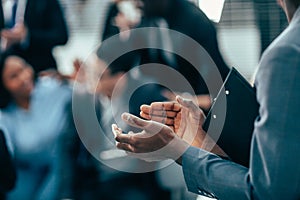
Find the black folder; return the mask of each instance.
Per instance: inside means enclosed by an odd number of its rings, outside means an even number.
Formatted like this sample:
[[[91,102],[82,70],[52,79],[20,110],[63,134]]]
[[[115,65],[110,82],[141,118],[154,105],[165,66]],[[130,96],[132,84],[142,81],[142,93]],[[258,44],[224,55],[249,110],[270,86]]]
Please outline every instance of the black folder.
[[[228,156],[230,160],[249,168],[250,150],[251,142],[254,126],[254,122],[258,114],[259,105],[256,99],[256,93],[255,88],[251,86],[247,80],[234,68],[232,68],[227,77],[218,95],[214,100],[211,108],[203,125],[203,129],[212,137]],[[215,127],[222,125],[224,121],[224,127],[220,129],[221,133],[215,133],[217,132]],[[226,112],[223,111],[226,104]],[[222,114],[224,119],[219,119],[222,118]],[[225,97],[227,101],[224,101]]]

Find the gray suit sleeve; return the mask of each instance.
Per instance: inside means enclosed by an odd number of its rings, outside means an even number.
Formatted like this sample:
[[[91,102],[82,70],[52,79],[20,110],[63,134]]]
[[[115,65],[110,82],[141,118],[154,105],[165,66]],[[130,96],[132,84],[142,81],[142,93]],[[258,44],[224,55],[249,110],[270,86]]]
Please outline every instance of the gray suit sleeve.
[[[299,47],[290,45],[284,45],[272,49],[263,56],[256,79],[257,94],[257,98],[260,105],[259,116],[256,121],[252,140],[251,151],[250,165],[249,169],[243,167],[229,161],[223,160],[215,155],[193,147],[190,147],[185,153],[182,158],[183,169],[187,185],[190,191],[207,196],[213,195],[220,199],[300,199],[300,158],[298,154],[300,151],[300,125],[299,121],[300,111],[300,51]]]

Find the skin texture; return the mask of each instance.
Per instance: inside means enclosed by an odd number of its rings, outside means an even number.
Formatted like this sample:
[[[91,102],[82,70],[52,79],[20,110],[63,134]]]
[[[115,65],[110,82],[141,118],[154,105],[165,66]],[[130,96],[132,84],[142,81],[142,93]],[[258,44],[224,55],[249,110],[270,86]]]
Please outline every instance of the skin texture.
[[[18,23],[11,29],[3,29],[5,30],[1,31],[1,35],[5,43],[5,47],[6,49],[15,44],[21,43],[27,37],[28,31],[27,27],[22,23]]]
[[[164,149],[160,155],[153,155],[152,160],[158,160],[163,157],[162,154],[167,155],[169,152],[170,157],[165,157],[180,161],[180,156],[186,148],[186,144],[201,148],[223,156],[227,156],[205,132],[202,128],[205,117],[201,109],[194,103],[190,100],[179,97],[176,98],[177,102],[161,102],[153,103],[149,106],[145,105],[141,106],[141,116],[147,120],[142,119],[126,113],[122,117],[125,122],[131,126],[142,129],[143,131],[136,133],[130,132],[127,134],[123,134],[121,129],[120,129],[114,124],[113,129],[117,143],[117,147],[131,153],[151,153],[158,150]],[[144,158],[138,154],[138,158],[147,160],[149,156],[148,154]],[[177,156],[173,156],[174,153]]]

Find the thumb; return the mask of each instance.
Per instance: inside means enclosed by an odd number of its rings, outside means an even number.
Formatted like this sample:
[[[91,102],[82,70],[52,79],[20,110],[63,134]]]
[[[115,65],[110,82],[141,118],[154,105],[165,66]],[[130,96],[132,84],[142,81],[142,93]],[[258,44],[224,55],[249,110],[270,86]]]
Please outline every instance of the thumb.
[[[146,129],[149,125],[150,127],[151,122],[149,121],[144,120],[129,113],[123,113],[121,117],[122,117],[123,121],[124,121],[129,125],[133,127],[139,128],[142,129]]]
[[[164,125],[153,121],[145,120],[144,120],[129,113],[123,113],[122,116],[123,121],[127,123],[129,125],[137,128],[142,129],[150,133],[155,134],[162,130],[163,128],[167,128]]]
[[[177,97],[176,95],[176,99],[178,103],[184,107],[185,107],[190,111],[195,114],[199,114],[199,110],[200,110],[198,106],[191,100],[189,99],[185,99],[178,95]]]

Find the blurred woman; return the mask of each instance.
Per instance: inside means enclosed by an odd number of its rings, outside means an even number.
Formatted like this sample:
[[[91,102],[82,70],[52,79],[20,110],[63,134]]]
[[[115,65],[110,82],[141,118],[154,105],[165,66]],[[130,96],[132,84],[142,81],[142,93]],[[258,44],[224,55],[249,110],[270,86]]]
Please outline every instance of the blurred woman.
[[[60,148],[61,137],[66,133],[68,125],[68,119],[69,115],[68,108],[71,98],[71,89],[56,79],[45,77],[35,80],[33,69],[22,58],[6,53],[1,55],[0,64],[0,107],[2,110],[2,115],[0,119],[0,124],[7,129],[11,137],[15,156],[17,175],[17,180],[15,189],[8,195],[8,199],[38,199],[49,200],[58,198],[59,184],[59,176],[62,160],[59,152]]]

